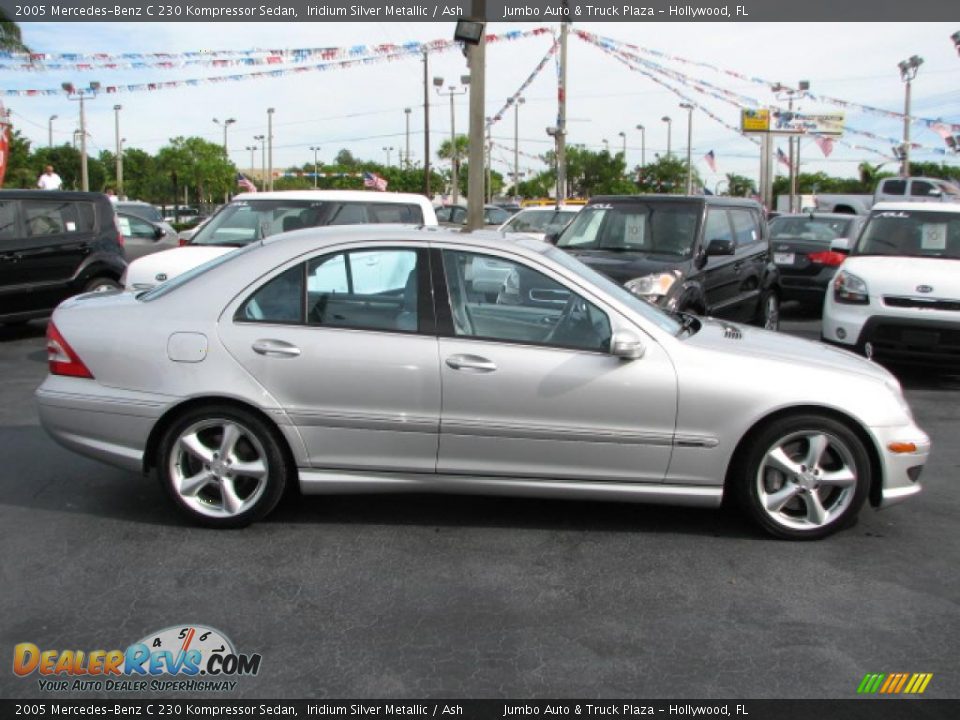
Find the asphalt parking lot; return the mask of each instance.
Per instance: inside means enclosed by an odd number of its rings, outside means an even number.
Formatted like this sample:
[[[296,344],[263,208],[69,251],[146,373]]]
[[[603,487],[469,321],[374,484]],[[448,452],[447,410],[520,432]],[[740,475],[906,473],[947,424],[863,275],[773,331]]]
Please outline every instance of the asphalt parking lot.
[[[0,328],[0,589],[1,698],[44,697],[35,678],[15,678],[9,665],[15,643],[32,642],[43,648],[122,648],[155,630],[197,622],[223,630],[241,652],[262,654],[261,670],[223,698],[577,697],[854,698],[859,681],[869,672],[931,672],[928,697],[960,697],[960,592],[957,476],[960,460],[960,377],[925,371],[899,371],[918,422],[933,437],[934,451],[923,477],[925,492],[911,501],[881,512],[865,509],[857,526],[818,544],[768,540],[736,515],[725,512],[611,504],[458,497],[290,497],[268,520],[242,531],[208,531],[184,525],[153,480],[86,460],[55,445],[39,428],[32,393],[46,373],[42,322],[19,328]],[[816,339],[819,319],[788,314],[784,330]]]

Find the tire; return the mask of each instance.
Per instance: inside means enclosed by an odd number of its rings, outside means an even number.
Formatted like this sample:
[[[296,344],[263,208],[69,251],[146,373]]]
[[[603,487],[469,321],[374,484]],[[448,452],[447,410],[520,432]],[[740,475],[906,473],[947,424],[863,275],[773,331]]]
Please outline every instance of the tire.
[[[804,413],[785,417],[775,421],[748,440],[749,444],[735,462],[727,484],[740,508],[765,531],[781,539],[800,540],[821,539],[851,524],[868,496],[871,479],[871,467],[867,450],[859,436],[843,423],[825,415]]]
[[[779,297],[775,291],[771,290],[767,290],[762,293],[756,316],[755,324],[762,328],[773,331],[778,331],[780,326],[780,302]]]
[[[282,448],[282,439],[276,428],[250,411],[227,405],[209,405],[188,410],[174,421],[163,435],[156,460],[159,479],[165,491],[177,507],[194,523],[215,528],[239,528],[259,520],[273,510],[281,498],[291,473]]]
[[[83,292],[104,292],[112,290],[117,290],[121,289],[120,284],[116,281],[109,277],[100,276],[92,279],[85,285]]]

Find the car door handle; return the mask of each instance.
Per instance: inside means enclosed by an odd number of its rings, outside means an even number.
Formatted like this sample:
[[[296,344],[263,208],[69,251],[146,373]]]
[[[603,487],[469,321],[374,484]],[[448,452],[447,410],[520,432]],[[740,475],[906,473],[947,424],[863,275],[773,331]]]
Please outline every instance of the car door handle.
[[[284,357],[298,357],[301,353],[301,349],[292,344],[280,340],[266,339],[262,339],[254,342],[251,348],[257,353],[265,356]]]
[[[472,355],[459,354],[448,357],[445,362],[451,369],[473,372],[484,373],[496,371],[497,367],[495,363],[483,357]]]

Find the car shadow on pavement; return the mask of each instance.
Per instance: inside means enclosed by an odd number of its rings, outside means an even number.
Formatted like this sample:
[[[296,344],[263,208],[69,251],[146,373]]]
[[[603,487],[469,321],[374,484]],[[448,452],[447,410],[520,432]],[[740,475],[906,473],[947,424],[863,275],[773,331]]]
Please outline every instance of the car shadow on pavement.
[[[45,320],[14,324],[0,324],[0,342],[14,341],[32,338],[41,337],[45,334],[47,323]]]
[[[718,537],[746,537],[759,535],[737,515],[725,510],[674,507],[625,503],[427,494],[304,496],[291,488],[277,509],[262,522],[266,525],[317,524],[321,525],[471,527],[533,529],[579,532],[656,532]],[[0,505],[44,511],[69,513],[153,525],[190,527],[190,523],[179,514],[152,476],[146,477],[83,458],[59,447],[37,426],[0,427],[0,446],[7,448],[4,473],[0,477]]]

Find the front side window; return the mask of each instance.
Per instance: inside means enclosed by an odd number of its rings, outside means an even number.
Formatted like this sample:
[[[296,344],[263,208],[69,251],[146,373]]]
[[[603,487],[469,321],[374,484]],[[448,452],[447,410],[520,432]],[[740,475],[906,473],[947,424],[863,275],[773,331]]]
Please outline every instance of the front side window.
[[[738,248],[750,246],[760,242],[761,238],[761,233],[756,214],[749,210],[745,209],[731,208],[729,210],[736,242]]]
[[[900,179],[894,179],[892,180],[885,180],[884,183],[882,193],[888,195],[896,195],[901,196],[905,194],[906,190],[906,180]]]
[[[718,239],[732,242],[734,239],[729,222],[727,211],[721,208],[710,208],[707,213],[705,224],[704,237],[704,241],[705,245],[709,246],[710,242]]]
[[[463,337],[608,352],[612,326],[606,313],[553,279],[520,263],[468,252],[443,250],[443,263],[447,284],[454,334]],[[476,289],[473,268],[492,259],[503,272],[503,280],[499,291],[492,295]]]
[[[121,232],[125,237],[154,239],[156,236],[155,226],[145,220],[132,215],[118,215],[118,220]]]

